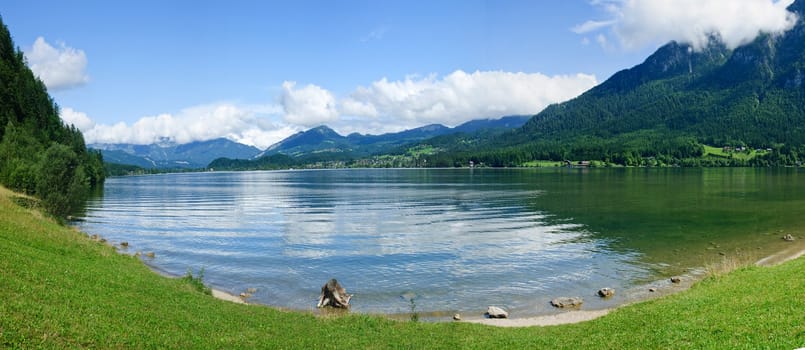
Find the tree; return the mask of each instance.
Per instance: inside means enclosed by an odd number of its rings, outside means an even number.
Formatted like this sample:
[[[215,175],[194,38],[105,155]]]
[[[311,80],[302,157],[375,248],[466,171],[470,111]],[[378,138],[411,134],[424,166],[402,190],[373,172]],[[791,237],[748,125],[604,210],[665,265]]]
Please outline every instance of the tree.
[[[58,217],[66,216],[76,209],[90,188],[102,185],[105,179],[103,160],[99,152],[87,151],[83,136],[76,127],[64,125],[59,116],[59,108],[48,94],[44,83],[35,77],[25,63],[23,53],[15,49],[9,31],[0,18],[0,183],[12,189],[39,197],[47,211]]]
[[[38,169],[39,170],[36,191],[46,210],[54,215],[61,217],[68,215],[78,207],[84,194],[89,190],[89,181],[84,172],[84,168],[78,156],[68,146],[56,143],[52,143],[50,147],[42,154]]]

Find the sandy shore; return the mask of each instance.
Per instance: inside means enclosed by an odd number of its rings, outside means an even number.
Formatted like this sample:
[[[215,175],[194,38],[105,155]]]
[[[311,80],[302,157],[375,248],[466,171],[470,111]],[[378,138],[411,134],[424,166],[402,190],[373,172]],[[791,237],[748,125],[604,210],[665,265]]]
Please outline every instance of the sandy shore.
[[[239,297],[234,295],[220,290],[214,289],[212,289],[212,296],[218,299],[236,303],[243,304],[247,304],[243,299]]]
[[[805,255],[805,239],[800,239],[791,243],[792,246],[782,251],[772,255],[759,260],[754,264],[757,266],[772,266],[781,264],[788,261],[793,260]]]
[[[521,327],[544,326],[550,326],[583,322],[592,320],[603,316],[609,313],[612,309],[590,311],[582,310],[570,311],[554,315],[550,315],[522,318],[500,319],[491,319],[487,318],[477,319],[469,319],[464,322],[468,322],[501,327]]]

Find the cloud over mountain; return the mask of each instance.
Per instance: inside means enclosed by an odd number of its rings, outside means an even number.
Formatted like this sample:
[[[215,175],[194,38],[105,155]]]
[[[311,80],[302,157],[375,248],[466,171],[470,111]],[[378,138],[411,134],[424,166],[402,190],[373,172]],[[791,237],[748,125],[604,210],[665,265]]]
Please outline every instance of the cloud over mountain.
[[[409,76],[402,80],[391,81],[386,78],[373,82],[367,87],[360,86],[340,103],[341,113],[346,116],[362,118],[369,124],[414,127],[432,123],[439,123],[453,126],[473,119],[511,115],[525,115],[536,114],[550,104],[560,102],[575,97],[595,85],[597,81],[594,76],[583,74],[548,76],[538,73],[517,73],[498,71],[476,71],[471,74],[458,70],[441,78],[434,75],[423,77]]]
[[[672,40],[691,44],[695,48],[702,48],[713,35],[719,37],[730,49],[752,41],[762,32],[769,33],[781,33],[790,29],[796,24],[797,16],[786,9],[794,0],[617,0],[609,1],[601,0],[593,3],[602,7],[612,18],[605,20],[590,20],[570,29],[577,33],[586,34],[606,29],[625,49],[638,49],[646,46],[662,44]]]
[[[309,127],[336,121],[338,117],[338,112],[336,108],[336,100],[332,93],[318,86],[310,84],[298,89],[296,87],[296,82],[285,81],[282,85],[281,103],[285,112],[284,119],[289,123]]]
[[[276,122],[264,116],[280,113],[280,108],[276,106],[242,106],[226,103],[188,107],[175,115],[166,113],[155,116],[145,116],[131,125],[122,122],[112,125],[94,123],[85,113],[77,112],[70,108],[63,108],[60,115],[66,123],[73,124],[83,132],[87,143],[116,143],[151,144],[167,139],[181,144],[196,141],[203,141],[224,137],[231,140],[263,149],[300,129],[289,125]]]
[[[97,124],[86,114],[68,107],[62,110],[61,116],[64,121],[74,125],[84,132],[87,143],[118,143],[149,144],[167,139],[180,143],[209,140],[222,137],[263,149],[298,131],[325,123],[345,134],[355,132],[377,134],[400,131],[428,124],[438,123],[453,126],[475,119],[515,115],[536,114],[550,104],[564,101],[578,95],[597,84],[595,76],[583,74],[548,76],[538,73],[516,73],[497,71],[477,71],[469,74],[459,70],[440,78],[435,75],[423,77],[410,76],[398,81],[391,81],[385,78],[373,82],[367,87],[359,87],[341,100],[333,93],[312,83],[298,88],[295,82],[283,82],[278,104],[252,106],[223,103],[204,105],[184,109],[175,114],[168,113],[142,117],[131,125],[122,122],[113,125]]]

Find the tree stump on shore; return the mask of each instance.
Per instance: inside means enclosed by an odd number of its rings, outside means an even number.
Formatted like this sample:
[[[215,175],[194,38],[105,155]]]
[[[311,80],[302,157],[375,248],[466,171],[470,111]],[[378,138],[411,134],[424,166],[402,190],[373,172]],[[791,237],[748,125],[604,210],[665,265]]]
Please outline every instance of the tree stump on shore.
[[[316,308],[320,308],[328,306],[339,308],[347,309],[350,307],[349,302],[353,295],[347,294],[345,289],[339,284],[337,280],[333,278],[328,281],[327,283],[322,286],[319,300]]]

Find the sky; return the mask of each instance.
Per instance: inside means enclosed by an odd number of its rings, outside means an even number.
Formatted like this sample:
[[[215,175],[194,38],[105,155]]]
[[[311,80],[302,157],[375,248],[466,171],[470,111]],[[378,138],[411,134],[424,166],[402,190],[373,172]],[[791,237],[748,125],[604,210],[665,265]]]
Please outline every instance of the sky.
[[[799,19],[785,9],[794,0],[574,0],[552,1],[527,0],[393,1],[178,1],[81,1],[2,0],[0,14],[34,73],[42,80],[61,109],[62,120],[81,129],[88,143],[121,143],[150,144],[164,139],[184,143],[223,137],[263,149],[299,131],[326,124],[340,133],[382,134],[437,123],[452,127],[473,119],[536,114],[549,105],[571,99],[623,69],[639,64],[658,47],[674,39],[700,48],[713,33],[732,48],[746,43],[762,32],[783,33]]]

